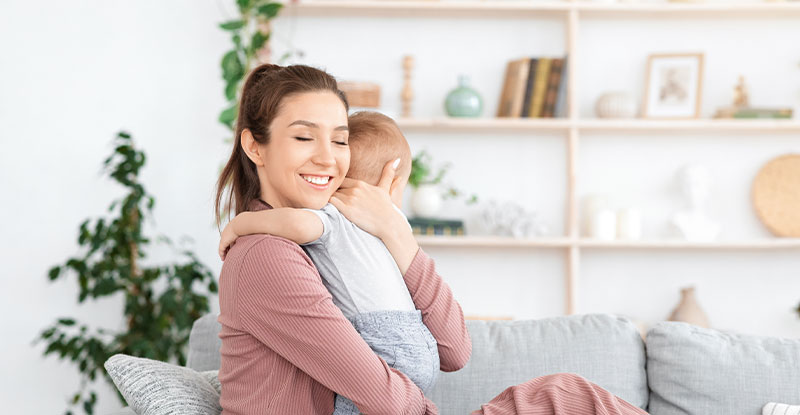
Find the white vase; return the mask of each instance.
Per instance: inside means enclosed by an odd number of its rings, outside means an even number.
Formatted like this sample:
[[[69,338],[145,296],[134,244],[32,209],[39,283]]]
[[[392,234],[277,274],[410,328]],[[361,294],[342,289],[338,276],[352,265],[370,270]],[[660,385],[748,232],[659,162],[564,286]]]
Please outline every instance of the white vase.
[[[416,216],[419,217],[430,218],[435,216],[441,208],[442,204],[442,197],[441,192],[437,185],[433,184],[423,184],[416,188],[412,197],[411,206]]]
[[[595,111],[598,118],[635,118],[637,110],[635,101],[631,95],[626,92],[617,91],[605,93],[596,100]]]

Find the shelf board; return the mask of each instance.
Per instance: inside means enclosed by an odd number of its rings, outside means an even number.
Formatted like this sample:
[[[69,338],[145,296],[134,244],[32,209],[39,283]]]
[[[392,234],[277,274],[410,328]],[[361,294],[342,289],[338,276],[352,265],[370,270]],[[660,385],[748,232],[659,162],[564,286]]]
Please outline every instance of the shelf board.
[[[606,3],[582,1],[520,1],[486,0],[482,1],[470,0],[456,1],[384,0],[380,1],[368,0],[301,0],[300,3],[288,3],[285,10],[290,14],[304,16],[334,16],[435,17],[509,17],[513,18],[539,16],[560,16],[574,10],[586,17],[714,17],[748,17],[755,16],[778,17],[789,17],[800,14],[800,1],[760,1],[728,3],[703,3],[637,2],[633,1],[613,3]]]
[[[796,249],[800,248],[800,238],[779,238],[765,239],[721,241],[702,243],[679,240],[654,240],[632,241],[602,241],[583,238],[577,241],[579,246],[587,248],[613,248],[636,249],[688,249],[719,250],[763,250],[786,249]]]
[[[599,132],[664,131],[727,132],[758,132],[793,133],[800,132],[800,121],[792,119],[709,119],[673,120],[630,119],[626,120],[591,119],[577,121],[577,127],[584,132]]]
[[[539,119],[517,118],[456,118],[442,117],[425,119],[401,118],[396,120],[399,127],[405,131],[474,132],[505,132],[516,131],[516,132],[549,130],[554,131],[566,131],[572,125],[568,119]]]
[[[659,3],[632,2],[607,4],[588,2],[577,2],[576,7],[584,17],[633,17],[637,18],[648,17],[700,17],[716,18],[723,17],[791,17],[800,14],[800,3],[788,1],[714,2],[699,2],[671,3],[667,2]]]
[[[537,247],[544,248],[555,248],[568,247],[571,243],[569,238],[529,238],[521,239],[509,237],[491,236],[426,236],[416,235],[417,242],[424,247],[464,247],[487,248]]]
[[[527,118],[455,118],[441,117],[439,118],[401,118],[396,120],[401,129],[407,132],[431,131],[436,132],[523,132],[548,131],[567,131],[573,127],[583,132],[663,132],[678,131],[743,133],[754,132],[779,133],[800,133],[800,120],[788,119],[755,119],[751,120],[709,119],[675,120],[623,119],[619,120],[605,119],[587,119],[574,121],[564,118],[531,119]]]
[[[302,0],[297,4],[287,4],[286,10],[290,13],[303,16],[352,16],[415,17],[508,17],[515,18],[524,17],[528,18],[539,15],[552,17],[557,16],[562,16],[572,8],[569,2],[561,1],[528,2],[518,1],[476,1],[472,0],[456,1],[383,0],[379,1],[371,0]]]
[[[484,248],[510,248],[514,247],[523,248],[527,247],[536,248],[564,248],[569,247],[615,249],[681,249],[704,250],[759,250],[800,249],[800,238],[783,238],[721,241],[705,243],[689,242],[681,240],[673,240],[605,241],[586,238],[572,239],[566,237],[530,238],[521,239],[509,237],[493,236],[423,236],[417,235],[416,238],[419,244],[424,247],[461,247]]]

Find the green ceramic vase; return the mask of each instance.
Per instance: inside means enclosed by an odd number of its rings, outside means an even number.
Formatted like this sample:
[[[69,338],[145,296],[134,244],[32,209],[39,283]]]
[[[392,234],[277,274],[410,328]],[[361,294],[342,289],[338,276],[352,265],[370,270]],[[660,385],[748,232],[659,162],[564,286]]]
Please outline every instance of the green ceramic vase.
[[[462,75],[459,78],[459,83],[458,87],[449,92],[445,101],[445,110],[448,115],[454,117],[476,117],[480,116],[483,108],[483,104],[481,96],[473,89],[469,85],[468,76]]]

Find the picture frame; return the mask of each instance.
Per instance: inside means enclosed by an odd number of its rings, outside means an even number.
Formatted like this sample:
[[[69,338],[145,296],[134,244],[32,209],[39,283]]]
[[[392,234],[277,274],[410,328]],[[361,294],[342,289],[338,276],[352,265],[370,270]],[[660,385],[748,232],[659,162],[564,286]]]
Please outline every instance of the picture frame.
[[[648,56],[644,99],[642,114],[643,118],[668,119],[686,119],[699,118],[701,106],[704,59],[703,53],[681,53],[677,54],[652,54]]]

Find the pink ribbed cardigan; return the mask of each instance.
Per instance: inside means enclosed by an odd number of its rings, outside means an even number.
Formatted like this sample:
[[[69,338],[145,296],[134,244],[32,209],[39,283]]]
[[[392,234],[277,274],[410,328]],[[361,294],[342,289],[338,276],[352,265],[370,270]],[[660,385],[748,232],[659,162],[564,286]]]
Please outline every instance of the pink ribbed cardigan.
[[[221,404],[224,414],[311,414],[330,415],[333,411],[335,392],[348,397],[366,414],[436,414],[438,410],[405,375],[389,366],[373,352],[335,305],[310,259],[297,244],[282,238],[261,234],[240,237],[227,254],[220,277],[219,299],[222,347],[219,379],[222,384]],[[465,365],[471,353],[471,343],[460,306],[453,297],[450,289],[436,273],[433,261],[420,249],[403,277],[416,307],[422,312],[423,320],[437,341],[442,371],[456,371]],[[251,211],[269,208],[264,202],[254,201]]]

